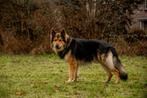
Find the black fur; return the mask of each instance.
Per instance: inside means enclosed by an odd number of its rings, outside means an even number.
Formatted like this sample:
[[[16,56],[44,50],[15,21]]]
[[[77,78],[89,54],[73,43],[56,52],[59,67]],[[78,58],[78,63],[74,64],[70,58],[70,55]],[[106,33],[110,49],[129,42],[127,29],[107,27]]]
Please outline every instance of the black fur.
[[[96,58],[97,54],[103,54],[103,53],[107,54],[108,51],[113,48],[111,45],[103,41],[99,40],[90,40],[84,39],[72,38],[72,40],[69,46],[67,47],[62,51],[57,54],[62,58],[64,58],[64,57],[69,50],[71,50],[72,55],[75,56],[76,59],[79,60],[83,60],[88,62],[94,60],[92,59]],[[117,55],[115,51],[113,51],[111,52],[115,55]]]

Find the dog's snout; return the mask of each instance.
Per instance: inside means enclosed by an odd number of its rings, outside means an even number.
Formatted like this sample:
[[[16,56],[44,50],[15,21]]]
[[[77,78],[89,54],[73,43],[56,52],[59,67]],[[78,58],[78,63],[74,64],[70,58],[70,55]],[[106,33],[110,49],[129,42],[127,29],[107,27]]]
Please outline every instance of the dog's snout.
[[[57,50],[58,49],[61,47],[58,45],[55,46]]]

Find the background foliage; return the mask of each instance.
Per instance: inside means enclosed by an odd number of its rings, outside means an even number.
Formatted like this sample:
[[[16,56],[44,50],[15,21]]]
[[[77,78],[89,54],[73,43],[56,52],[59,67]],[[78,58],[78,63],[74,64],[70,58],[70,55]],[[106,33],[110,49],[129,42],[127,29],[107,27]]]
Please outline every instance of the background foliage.
[[[131,16],[133,13],[134,9],[137,9],[138,5],[142,3],[143,0],[1,0],[0,3],[0,51],[3,53],[10,53],[14,54],[27,53],[37,54],[44,53],[50,53],[51,51],[49,44],[49,35],[51,30],[54,29],[59,32],[64,28],[69,34],[75,37],[85,38],[89,39],[93,38],[106,40],[108,42],[114,45],[118,49],[119,53],[136,54],[140,55],[142,54],[146,55],[147,47],[146,32],[137,28],[130,30],[131,21]]]

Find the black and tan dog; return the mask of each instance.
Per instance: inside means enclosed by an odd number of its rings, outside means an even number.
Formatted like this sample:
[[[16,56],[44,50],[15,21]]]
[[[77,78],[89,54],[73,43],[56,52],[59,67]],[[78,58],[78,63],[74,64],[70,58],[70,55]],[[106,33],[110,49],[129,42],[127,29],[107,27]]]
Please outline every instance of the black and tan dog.
[[[108,82],[111,80],[113,73],[116,77],[116,83],[118,83],[120,79],[123,80],[127,80],[128,78],[128,76],[121,62],[118,57],[116,50],[110,45],[109,44],[99,40],[89,40],[85,39],[73,38],[66,34],[64,30],[62,32],[58,32],[52,31],[51,36],[51,46],[54,52],[60,56],[58,57],[65,59],[69,65],[69,78],[67,82],[73,82],[77,80],[77,73],[80,60],[81,61],[90,62],[94,60],[98,61],[103,67],[108,74],[108,78],[106,82]]]

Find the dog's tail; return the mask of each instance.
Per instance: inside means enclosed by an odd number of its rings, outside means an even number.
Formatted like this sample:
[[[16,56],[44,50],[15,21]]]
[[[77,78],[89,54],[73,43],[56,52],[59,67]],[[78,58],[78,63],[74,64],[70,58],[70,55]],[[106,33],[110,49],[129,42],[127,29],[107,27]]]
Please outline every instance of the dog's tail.
[[[111,50],[113,54],[113,61],[115,68],[119,71],[119,75],[120,79],[126,81],[128,79],[128,75],[124,68],[124,67],[121,62],[120,59],[119,59],[116,51],[115,48],[111,48]]]
[[[124,70],[123,66],[121,66],[119,71],[120,73],[120,79],[125,81],[128,80],[128,75],[126,71]]]

